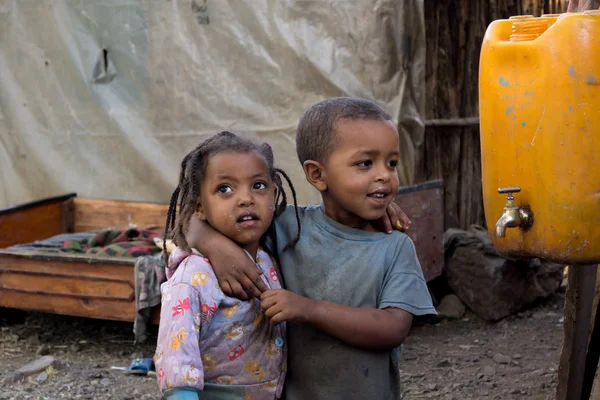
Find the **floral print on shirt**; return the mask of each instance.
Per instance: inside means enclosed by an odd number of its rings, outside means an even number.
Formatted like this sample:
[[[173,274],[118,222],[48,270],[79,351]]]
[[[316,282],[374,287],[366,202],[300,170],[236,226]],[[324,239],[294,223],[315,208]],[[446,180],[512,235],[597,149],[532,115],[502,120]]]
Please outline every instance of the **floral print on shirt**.
[[[198,390],[218,390],[219,385],[239,385],[240,398],[251,398],[255,400],[275,399],[280,397],[286,368],[285,323],[274,327],[267,323],[258,299],[243,301],[225,296],[219,287],[218,282],[208,259],[176,249],[171,256],[169,264],[170,277],[161,287],[162,295],[161,318],[155,358],[159,387],[163,391],[173,388],[186,388]],[[262,278],[269,288],[276,289],[281,287],[274,261],[264,251],[259,250],[256,261],[257,265],[263,272]]]

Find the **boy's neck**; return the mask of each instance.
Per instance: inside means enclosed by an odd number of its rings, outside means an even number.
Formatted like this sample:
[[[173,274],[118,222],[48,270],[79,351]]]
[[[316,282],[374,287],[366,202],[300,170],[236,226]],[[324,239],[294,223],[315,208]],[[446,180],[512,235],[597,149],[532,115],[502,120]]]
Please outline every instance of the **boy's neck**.
[[[380,232],[372,225],[371,221],[366,220],[346,210],[340,208],[336,202],[328,196],[322,194],[322,209],[328,217],[338,223],[351,228],[356,229],[373,232]]]

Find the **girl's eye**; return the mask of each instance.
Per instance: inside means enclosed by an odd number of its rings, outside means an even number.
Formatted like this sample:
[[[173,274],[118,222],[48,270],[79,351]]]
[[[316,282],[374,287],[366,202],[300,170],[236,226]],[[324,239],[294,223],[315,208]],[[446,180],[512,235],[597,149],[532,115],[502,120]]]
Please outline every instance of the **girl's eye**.
[[[262,182],[257,182],[253,184],[253,189],[257,190],[266,189],[267,187],[266,183]]]
[[[389,164],[392,168],[396,168],[396,167],[398,164],[398,160],[393,160],[389,162]]]
[[[357,163],[356,165],[360,167],[368,167],[372,165],[372,161],[370,160],[365,160]]]
[[[217,192],[225,194],[225,193],[229,193],[233,190],[232,189],[230,186],[226,185],[222,185],[217,188]]]

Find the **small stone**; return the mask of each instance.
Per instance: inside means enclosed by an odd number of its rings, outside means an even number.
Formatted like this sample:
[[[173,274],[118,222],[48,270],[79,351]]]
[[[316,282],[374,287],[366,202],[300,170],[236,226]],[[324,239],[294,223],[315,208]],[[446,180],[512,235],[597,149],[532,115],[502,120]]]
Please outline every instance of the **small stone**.
[[[36,378],[36,382],[42,384],[40,383],[44,383],[48,378],[48,374],[45,372],[41,372]]]
[[[520,359],[523,357],[519,354],[515,354],[511,357],[514,359]]]
[[[136,388],[133,392],[132,395],[135,396],[139,395],[139,389]]]
[[[48,367],[57,363],[57,360],[52,356],[46,355],[32,362],[9,374],[5,379],[9,382],[13,382],[19,380],[24,377],[30,376],[45,370]]]
[[[96,379],[95,379],[91,381],[90,384],[96,386],[94,385],[98,385],[99,381]]]
[[[530,375],[537,376],[542,376],[546,374],[546,371],[542,369],[537,369],[539,370],[535,370],[531,372],[530,371]]]
[[[451,363],[447,360],[448,359],[440,361],[437,365],[437,367],[446,367],[450,366]]]
[[[36,347],[41,345],[38,335],[32,335],[28,337],[26,341],[28,347]]]
[[[111,385],[111,380],[107,378],[103,378],[100,382],[101,385],[105,387],[107,387]]]
[[[484,384],[483,384],[486,388],[490,389],[494,389],[496,386],[497,385],[493,382],[484,382]]]
[[[50,350],[49,346],[45,344],[43,344],[37,349],[36,354],[38,356],[43,356],[49,354]]]
[[[510,364],[512,360],[513,359],[509,356],[504,355],[499,353],[498,353],[493,356],[493,361],[497,363],[498,364]]]
[[[496,369],[492,366],[484,366],[482,372],[484,375],[489,376],[494,376],[496,373]]]
[[[477,375],[477,379],[482,379],[484,376],[484,374],[482,373],[478,373]]]
[[[438,315],[440,318],[455,319],[460,319],[464,315],[465,311],[465,307],[461,300],[454,294],[451,294],[444,297],[437,308]]]
[[[81,346],[77,343],[73,343],[70,347],[69,345],[69,351],[73,353],[77,353],[81,350]]]
[[[405,354],[403,358],[407,361],[414,360],[418,359],[418,356],[412,353],[407,353],[409,354]]]

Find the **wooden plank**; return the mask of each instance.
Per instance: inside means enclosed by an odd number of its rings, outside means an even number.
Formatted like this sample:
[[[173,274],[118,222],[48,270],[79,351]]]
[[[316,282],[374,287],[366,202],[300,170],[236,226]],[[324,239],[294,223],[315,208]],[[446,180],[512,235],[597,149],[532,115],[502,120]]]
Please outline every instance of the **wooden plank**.
[[[63,203],[62,216],[63,232],[68,233],[73,233],[75,224],[74,202],[73,198],[67,200]]]
[[[439,180],[400,188],[394,200],[410,218],[412,222],[411,228],[406,233],[413,241],[426,281],[429,281],[441,275],[444,261],[443,241],[444,223],[444,203],[443,182]]]
[[[54,273],[50,274],[45,274],[17,271],[4,271],[0,270],[0,289],[4,292],[27,293],[43,294],[49,296],[82,298],[91,299],[109,299],[131,301],[135,299],[135,294],[133,284],[128,280],[123,280],[103,278],[75,277],[67,275],[62,275]]]
[[[596,283],[597,265],[586,265],[568,266],[568,282],[564,310],[564,333],[563,344],[558,371],[557,400],[569,400],[582,399],[584,377],[588,344],[588,338],[590,334],[591,317]]]
[[[20,271],[44,274],[56,273],[75,277],[80,276],[100,278],[104,277],[113,278],[128,278],[133,280],[133,273],[135,261],[133,258],[115,257],[114,260],[106,257],[80,256],[64,256],[58,254],[54,255],[39,253],[32,253],[12,252],[4,250],[0,250],[0,270],[9,271]]]
[[[127,301],[100,299],[91,299],[68,297],[50,296],[42,294],[26,293],[6,292],[0,289],[0,305],[5,307],[54,313],[58,314],[101,319],[110,320],[128,321],[133,322],[136,315],[135,301]]]
[[[74,206],[74,232],[97,230],[112,228],[119,229],[136,228],[144,229],[164,227],[168,206],[169,205],[139,202],[129,202],[113,200],[109,200],[82,198],[75,198],[73,202]]]
[[[40,200],[35,202],[19,205],[15,207],[0,210],[0,248],[10,246],[21,243],[26,243],[50,237],[59,234],[63,232],[63,203],[74,196],[75,194],[68,195]]]
[[[128,265],[108,264],[92,264],[83,262],[51,261],[37,260],[18,255],[0,255],[0,289],[4,281],[8,285],[5,289],[17,290],[22,287],[24,291],[35,290],[36,285],[41,291],[46,290],[50,293],[74,296],[84,296],[86,292],[91,296],[103,293],[107,296],[114,295],[116,299],[130,299],[134,284],[134,269],[133,260]],[[117,284],[121,285],[121,290],[113,286]],[[59,286],[52,289],[52,283]],[[44,280],[51,282],[49,283],[41,282]],[[124,293],[122,288],[126,288]]]
[[[125,264],[110,264],[110,259],[96,260],[90,262],[80,255],[80,260],[66,259],[46,254],[39,255],[39,260],[29,255],[4,253],[0,255],[0,306],[49,312],[67,315],[116,320],[135,321],[134,278],[134,260],[127,259]]]

